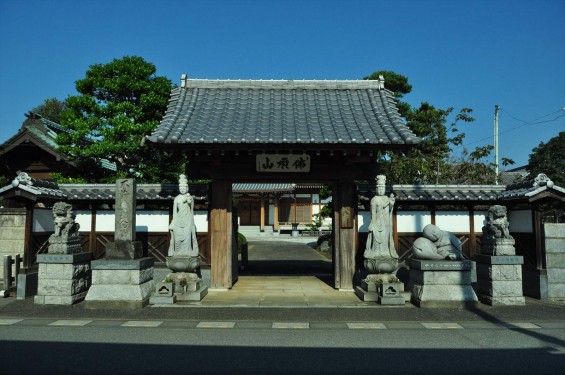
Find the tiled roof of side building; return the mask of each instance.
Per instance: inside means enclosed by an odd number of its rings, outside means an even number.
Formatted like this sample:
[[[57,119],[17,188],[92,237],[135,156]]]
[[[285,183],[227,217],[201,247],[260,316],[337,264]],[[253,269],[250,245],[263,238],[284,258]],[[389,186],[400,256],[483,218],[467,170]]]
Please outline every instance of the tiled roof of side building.
[[[398,201],[436,201],[440,202],[459,201],[493,201],[497,200],[500,193],[504,191],[505,186],[497,185],[393,185],[387,187],[387,194],[393,193]],[[372,186],[359,186],[359,194],[366,198],[372,197],[375,193],[375,188]]]
[[[184,75],[180,87],[173,90],[167,111],[158,128],[146,139],[155,143],[192,143],[209,144],[213,143],[296,144],[395,144],[402,145],[415,144],[420,141],[403,122],[398,112],[393,94],[384,88],[384,80],[368,81],[266,81],[202,80],[186,79]]]

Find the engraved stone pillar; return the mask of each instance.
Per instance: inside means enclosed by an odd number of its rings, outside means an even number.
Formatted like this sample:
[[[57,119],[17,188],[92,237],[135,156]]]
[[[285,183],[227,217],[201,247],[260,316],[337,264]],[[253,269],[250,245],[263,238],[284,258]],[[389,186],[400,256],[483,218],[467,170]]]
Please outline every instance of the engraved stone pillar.
[[[140,308],[146,306],[149,302],[149,298],[154,289],[153,273],[154,259],[150,257],[142,257],[143,253],[142,242],[135,241],[136,191],[136,184],[134,179],[119,179],[116,183],[115,224],[114,242],[108,243],[106,247],[106,258],[92,261],[92,285],[85,299],[85,307],[94,309],[99,308]]]
[[[114,242],[109,242],[106,246],[106,259],[137,259],[142,257],[143,253],[142,243],[135,240],[136,220],[136,183],[134,179],[119,179],[116,181],[115,222]]]

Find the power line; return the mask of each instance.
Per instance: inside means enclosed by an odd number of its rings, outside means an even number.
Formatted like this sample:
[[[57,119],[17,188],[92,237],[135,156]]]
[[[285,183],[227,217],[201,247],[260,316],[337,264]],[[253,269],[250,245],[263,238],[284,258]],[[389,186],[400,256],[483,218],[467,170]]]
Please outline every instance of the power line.
[[[565,109],[561,109],[547,114],[530,121],[521,120],[515,117],[502,108],[500,108],[502,111],[514,120],[522,122],[524,124],[509,129],[499,133],[499,135],[508,133],[512,131],[528,125],[533,125],[551,122],[558,120],[560,118],[565,116],[565,113],[562,114],[552,119],[541,121],[537,121],[549,116],[560,112],[565,111]],[[454,147],[455,148],[466,147],[492,138],[490,136],[475,141],[464,144]]]

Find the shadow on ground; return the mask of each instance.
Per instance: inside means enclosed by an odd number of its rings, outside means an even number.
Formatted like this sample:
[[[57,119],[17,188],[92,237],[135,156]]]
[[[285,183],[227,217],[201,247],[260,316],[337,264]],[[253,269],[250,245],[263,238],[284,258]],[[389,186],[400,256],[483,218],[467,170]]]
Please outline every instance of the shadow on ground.
[[[545,374],[558,373],[565,365],[565,355],[552,353],[553,348],[480,350],[470,349],[376,349],[288,347],[187,346],[175,345],[74,343],[1,341],[0,352],[9,354],[2,366],[2,374],[125,374],[167,374],[171,373],[222,374],[373,374],[378,373],[401,374],[444,374],[455,375],[472,373],[485,375],[492,374]]]

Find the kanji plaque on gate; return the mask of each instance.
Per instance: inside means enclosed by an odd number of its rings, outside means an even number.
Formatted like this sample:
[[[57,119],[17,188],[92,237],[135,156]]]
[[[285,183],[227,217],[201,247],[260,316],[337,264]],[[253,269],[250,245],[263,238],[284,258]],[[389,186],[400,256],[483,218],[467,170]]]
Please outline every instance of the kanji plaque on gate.
[[[268,154],[260,154],[256,156],[256,168],[257,172],[310,172],[310,156],[305,154],[299,155],[290,155]]]

